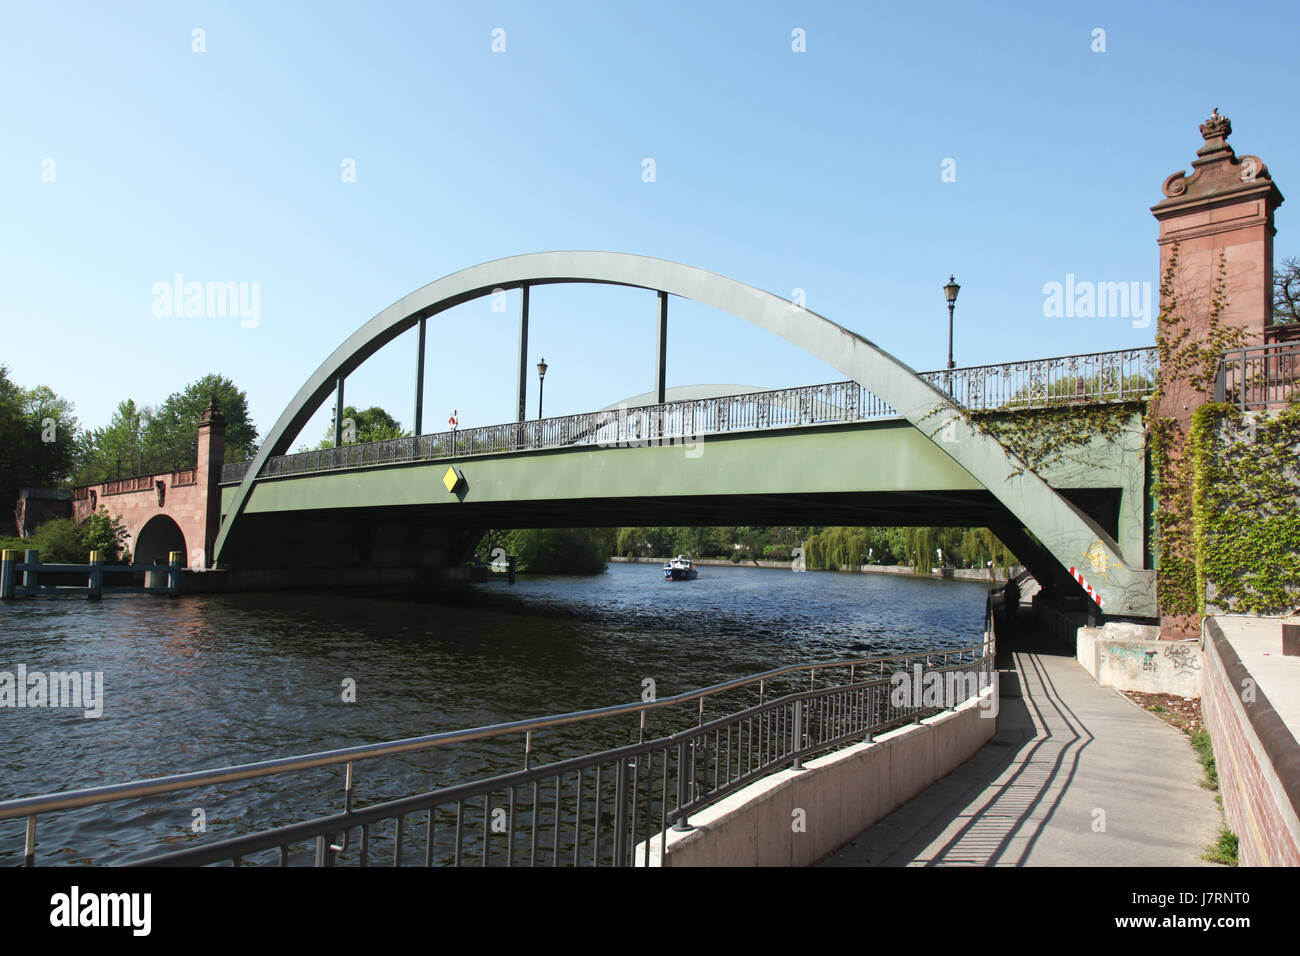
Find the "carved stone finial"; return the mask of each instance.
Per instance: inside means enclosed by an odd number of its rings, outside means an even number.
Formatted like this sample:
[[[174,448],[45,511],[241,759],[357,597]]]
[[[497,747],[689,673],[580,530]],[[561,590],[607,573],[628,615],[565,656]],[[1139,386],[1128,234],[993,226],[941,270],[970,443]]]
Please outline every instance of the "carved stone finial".
[[[1221,116],[1215,106],[1209,119],[1198,127],[1208,145],[1212,139],[1217,139],[1221,142],[1231,135],[1232,128],[1230,120],[1226,116]]]
[[[224,415],[220,409],[217,398],[214,393],[210,398],[200,418],[199,425],[218,423],[225,423]]]
[[[1230,120],[1215,107],[1210,117],[1198,127],[1205,141],[1197,151],[1197,157],[1192,163],[1193,170],[1189,176],[1180,170],[1165,179],[1162,189],[1165,199],[1180,202],[1201,198],[1222,197],[1230,193],[1272,185],[1267,168],[1258,156],[1249,155],[1237,156],[1226,140],[1232,131]],[[1277,192],[1274,205],[1281,203],[1281,195]]]

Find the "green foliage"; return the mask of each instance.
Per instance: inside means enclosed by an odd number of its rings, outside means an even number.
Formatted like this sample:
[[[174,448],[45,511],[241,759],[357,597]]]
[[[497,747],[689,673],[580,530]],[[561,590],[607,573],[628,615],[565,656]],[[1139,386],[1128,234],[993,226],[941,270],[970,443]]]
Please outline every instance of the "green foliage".
[[[26,389],[9,380],[7,367],[0,366],[0,501],[5,503],[5,511],[11,509],[22,487],[51,487],[65,483],[73,472],[78,428],[71,403],[59,397],[45,385]]]
[[[855,568],[867,564],[907,564],[926,575],[940,562],[937,550],[941,550],[943,567],[985,567],[990,559],[1000,567],[1011,567],[1018,563],[1012,553],[987,529],[948,527],[829,527],[809,536],[805,543],[805,561],[808,569],[832,569]]]
[[[131,557],[123,545],[128,534],[119,516],[111,515],[103,508],[80,524],[67,517],[43,522],[28,539],[7,538],[0,540],[0,548],[20,550],[37,549],[43,563],[88,563],[90,550],[101,551],[104,562],[110,564],[127,563]]]
[[[212,373],[169,396],[158,408],[139,406],[131,399],[120,402],[108,425],[83,435],[78,445],[75,484],[87,484],[117,477],[180,470],[195,465],[199,419],[213,395],[226,421],[225,462],[242,461],[253,456],[257,449],[257,432],[249,417],[246,394],[225,377]]]
[[[1193,469],[1193,502],[1195,537],[1195,579],[1199,614],[1204,614],[1208,590],[1215,604],[1231,612],[1269,614],[1289,611],[1300,604],[1300,508],[1296,507],[1300,486],[1300,402],[1298,398],[1275,416],[1260,415],[1252,419],[1228,404],[1205,404],[1194,414],[1189,445]]]
[[[1191,737],[1191,744],[1198,754],[1198,758],[1206,775],[1205,786],[1209,789],[1218,790],[1218,781],[1216,764],[1211,741],[1208,731],[1203,726]]]
[[[120,515],[111,515],[106,508],[102,507],[77,526],[85,551],[99,551],[105,563],[119,563],[126,554],[125,543],[128,533],[121,521]]]
[[[736,560],[786,560],[790,558],[792,549],[800,545],[813,528],[790,526],[763,527],[753,526],[714,526],[708,527],[662,526],[652,527],[619,528],[615,537],[613,554],[626,557],[649,557],[664,558],[682,553],[693,558],[720,557]]]
[[[1030,386],[1018,390],[1006,403],[1006,407],[1014,409],[1019,406],[1044,405],[1052,406],[1088,403],[1115,402],[1126,403],[1139,400],[1133,396],[1146,394],[1154,384],[1150,379],[1140,375],[1121,376],[1112,371],[1101,371],[1087,377],[1059,378],[1046,387]]]
[[[1144,406],[1141,401],[1098,405],[1083,405],[1053,406],[1019,410],[977,411],[969,413],[971,420],[1017,457],[1032,471],[1059,464],[1072,455],[1081,455],[1095,437],[1110,441],[1118,440]]]
[[[378,405],[362,410],[349,405],[344,407],[343,416],[345,429],[350,418],[355,429],[355,443],[367,443],[405,437],[409,437],[411,433],[402,429],[400,422]],[[331,424],[325,436],[317,446],[318,449],[334,448],[334,428]]]
[[[517,557],[517,567],[520,572],[559,574],[590,574],[603,572],[606,566],[605,529],[521,529],[501,533],[499,546],[504,547],[507,553]]]
[[[1206,861],[1228,866],[1239,866],[1239,841],[1237,835],[1227,828],[1223,828],[1214,844],[1209,847],[1204,857]]]
[[[1220,322],[1226,303],[1226,260],[1221,252],[1215,283],[1204,328],[1200,331],[1182,314],[1175,282],[1180,246],[1174,242],[1160,291],[1162,308],[1157,323],[1157,346],[1160,364],[1155,393],[1149,402],[1146,426],[1152,469],[1152,491],[1157,504],[1154,516],[1154,538],[1158,550],[1157,591],[1161,612],[1167,615],[1190,615],[1204,608],[1204,592],[1198,588],[1197,546],[1194,525],[1194,455],[1185,447],[1188,439],[1177,419],[1161,412],[1166,393],[1174,387],[1191,389],[1188,404],[1205,405],[1210,399],[1221,353],[1244,343],[1244,329]]]
[[[158,469],[159,462],[167,470],[177,470],[194,465],[199,420],[210,399],[214,397],[226,421],[224,462],[242,461],[252,457],[257,449],[257,430],[249,419],[246,394],[237,388],[230,379],[211,373],[192,383],[183,390],[169,396],[153,414],[146,430],[145,441],[151,471]]]

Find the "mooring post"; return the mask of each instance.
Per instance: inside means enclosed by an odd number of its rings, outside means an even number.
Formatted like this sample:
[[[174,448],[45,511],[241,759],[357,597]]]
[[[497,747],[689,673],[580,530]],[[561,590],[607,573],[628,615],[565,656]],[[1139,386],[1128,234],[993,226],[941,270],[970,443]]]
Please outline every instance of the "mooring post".
[[[23,587],[28,588],[34,588],[38,587],[39,575],[37,568],[40,562],[39,553],[39,549],[29,549],[25,551],[24,562],[26,568],[23,573]]]
[[[168,587],[168,593],[170,597],[175,597],[179,596],[180,573],[183,559],[183,553],[179,551],[170,551],[169,556]]]
[[[88,599],[94,600],[102,598],[103,578],[103,571],[102,552],[95,550],[89,553],[90,572],[88,582]]]
[[[8,600],[15,597],[16,577],[20,554],[19,550],[5,549],[0,556],[0,599]]]

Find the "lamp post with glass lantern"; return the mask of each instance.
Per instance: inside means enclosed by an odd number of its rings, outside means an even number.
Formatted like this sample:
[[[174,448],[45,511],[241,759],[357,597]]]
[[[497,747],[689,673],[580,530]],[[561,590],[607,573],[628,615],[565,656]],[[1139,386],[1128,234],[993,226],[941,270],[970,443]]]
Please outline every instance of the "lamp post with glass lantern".
[[[538,419],[541,420],[542,416],[542,405],[543,399],[544,379],[548,366],[543,357],[537,366],[539,378],[539,410]]]
[[[946,380],[948,393],[952,395],[952,371],[954,367],[953,352],[953,314],[960,287],[955,281],[955,277],[950,274],[950,280],[944,287],[944,291],[947,302],[949,315],[949,344]]]

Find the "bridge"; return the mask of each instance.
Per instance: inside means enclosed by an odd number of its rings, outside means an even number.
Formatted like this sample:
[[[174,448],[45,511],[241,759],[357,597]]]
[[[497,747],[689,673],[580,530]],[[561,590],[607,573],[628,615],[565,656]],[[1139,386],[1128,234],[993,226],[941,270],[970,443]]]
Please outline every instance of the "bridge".
[[[1141,408],[1158,383],[1157,348],[917,373],[873,342],[787,299],[693,266],[618,252],[545,252],[485,262],[433,281],[383,310],[340,345],[303,384],[251,461],[222,467],[222,421],[214,408],[200,427],[199,458],[193,475],[145,476],[78,490],[80,510],[117,495],[142,560],[156,559],[155,550],[185,550],[191,567],[225,569],[233,587],[324,587],[344,583],[430,583],[467,558],[484,530],[494,527],[737,523],[986,525],[1002,538],[1051,593],[1088,597],[1110,616],[1158,618]],[[1258,157],[1237,157],[1226,141],[1231,125],[1216,112],[1204,125],[1193,173],[1168,176],[1152,213],[1160,224],[1164,347],[1185,350],[1232,328],[1241,336],[1221,358],[1213,397],[1271,408],[1295,394],[1296,327],[1273,324],[1271,311],[1273,211],[1283,198]],[[657,387],[649,396],[589,413],[533,422],[524,421],[530,289],[561,282],[616,285],[655,293],[658,316]],[[483,428],[426,435],[422,426],[426,325],[451,308],[484,296],[520,289],[518,421]],[[669,301],[674,297],[698,302],[749,322],[837,369],[844,381],[778,391],[665,388]],[[417,328],[414,437],[364,445],[346,445],[336,420],[334,449],[293,455],[288,446],[331,394],[342,410],[346,378],[384,345]],[[1113,406],[1106,428],[1080,413],[1068,454],[1033,456],[1006,421],[1017,414]],[[1193,410],[1209,399],[1201,373],[1181,353],[1159,380],[1157,415],[1185,435]],[[1171,637],[1196,624],[1165,615]]]
[[[463,561],[488,527],[585,526],[685,523],[953,524],[990,527],[1046,580],[1068,586],[1067,568],[1083,569],[1108,614],[1155,617],[1154,576],[1144,565],[1144,491],[1138,410],[1117,436],[1098,436],[1078,459],[1035,470],[992,436],[975,412],[1066,403],[1131,403],[1148,395],[1156,372],[1153,349],[919,374],[865,338],[781,297],[692,266],[612,252],[556,252],[513,257],[472,267],[425,286],[384,310],[335,350],[300,389],[252,461],[222,469],[219,529],[205,557],[233,571],[239,587],[285,587],[365,581],[418,584]],[[311,416],[336,392],[340,409],[345,378],[393,338],[426,322],[456,305],[506,289],[524,289],[520,315],[521,396],[527,342],[528,288],[563,282],[616,284],[656,292],[660,316],[658,402],[651,405],[439,434],[290,455],[285,451]],[[829,385],[706,397],[689,390],[668,400],[663,371],[669,295],[691,299],[753,322],[851,377]],[[421,349],[415,394],[423,394]]]

